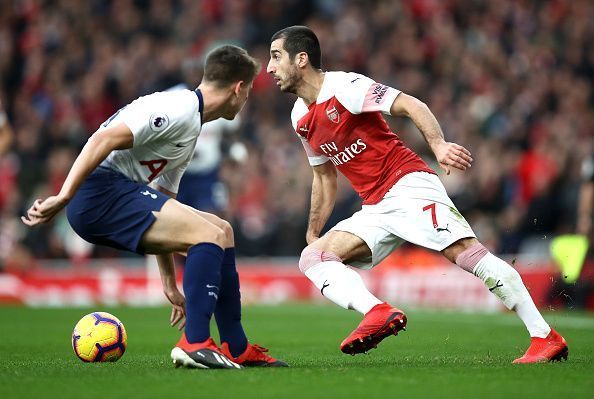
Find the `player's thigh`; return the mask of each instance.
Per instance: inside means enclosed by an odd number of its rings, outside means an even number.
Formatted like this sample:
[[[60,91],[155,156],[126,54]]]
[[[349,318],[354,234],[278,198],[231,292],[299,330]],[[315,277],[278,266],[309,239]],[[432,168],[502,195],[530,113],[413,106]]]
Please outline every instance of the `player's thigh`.
[[[356,259],[369,257],[371,255],[371,251],[365,241],[356,235],[345,231],[331,230],[310,245],[310,247],[326,252],[330,252],[338,256],[346,263]]]
[[[142,246],[147,253],[182,252],[187,252],[188,248],[202,242],[211,242],[224,248],[225,236],[224,231],[219,227],[184,205],[175,200],[171,199],[166,202],[159,212],[154,212],[156,219],[155,221],[144,234],[141,241]]]
[[[404,240],[423,247],[438,251],[442,251],[458,242],[466,243],[465,239],[474,238],[475,235],[468,223],[456,208],[443,187],[437,176],[426,173],[413,173],[402,178],[395,186],[395,190],[389,193],[380,203],[387,209],[382,219],[383,227]]]

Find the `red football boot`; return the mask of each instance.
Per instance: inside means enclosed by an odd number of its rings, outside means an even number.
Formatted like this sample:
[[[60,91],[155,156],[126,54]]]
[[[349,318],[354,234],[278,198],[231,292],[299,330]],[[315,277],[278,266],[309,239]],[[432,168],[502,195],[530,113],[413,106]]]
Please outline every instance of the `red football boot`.
[[[532,337],[530,346],[522,357],[518,358],[513,361],[514,364],[542,363],[556,361],[567,360],[568,356],[568,348],[567,343],[564,338],[553,329],[552,329],[546,338]]]
[[[361,322],[358,326],[341,344],[340,348],[343,353],[354,355],[360,353],[364,353],[374,348],[385,338],[391,335],[397,335],[399,331],[406,330],[407,318],[403,311],[393,307],[387,303],[383,303],[375,306],[366,314]]]
[[[246,350],[239,356],[236,358],[231,355],[228,344],[224,341],[221,346],[221,352],[236,363],[246,367],[288,367],[287,363],[283,361],[275,359],[267,354],[268,349],[256,344],[252,344],[248,343]]]
[[[212,338],[209,338],[203,342],[199,343],[189,343],[184,333],[176,345],[171,352],[171,357],[175,366],[179,367],[183,366],[191,368],[203,368],[208,369],[212,368],[227,369],[239,369],[244,368],[232,361],[220,351]]]

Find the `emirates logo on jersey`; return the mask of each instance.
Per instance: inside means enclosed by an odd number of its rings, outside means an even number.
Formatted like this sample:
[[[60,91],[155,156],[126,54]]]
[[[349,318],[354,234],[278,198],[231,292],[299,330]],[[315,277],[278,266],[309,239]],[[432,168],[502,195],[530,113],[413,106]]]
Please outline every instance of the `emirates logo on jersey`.
[[[359,138],[354,142],[349,145],[345,146],[343,150],[339,150],[339,146],[334,142],[330,142],[322,144],[319,147],[322,152],[331,160],[334,165],[338,166],[348,162],[356,157],[360,154],[367,148],[367,144],[363,140]]]
[[[340,116],[338,111],[335,106],[332,107],[327,109],[326,112],[328,118],[331,122],[336,123],[338,124],[340,121]]]

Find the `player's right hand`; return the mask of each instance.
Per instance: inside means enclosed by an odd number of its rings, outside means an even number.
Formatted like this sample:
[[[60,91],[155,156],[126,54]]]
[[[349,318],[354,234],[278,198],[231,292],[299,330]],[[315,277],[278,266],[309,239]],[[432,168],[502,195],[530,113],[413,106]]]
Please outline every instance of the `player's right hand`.
[[[470,152],[464,147],[455,143],[447,142],[443,141],[436,146],[433,150],[437,160],[440,166],[449,176],[450,172],[450,166],[460,170],[465,170],[470,167],[473,160]]]
[[[68,201],[58,196],[51,196],[44,200],[36,199],[32,206],[29,209],[26,216],[21,216],[22,223],[32,227],[40,224],[49,222],[55,215],[65,207]]]
[[[177,325],[178,330],[182,330],[185,326],[186,321],[185,316],[185,298],[181,292],[175,287],[170,289],[166,289],[164,292],[167,298],[172,305],[172,310],[170,318],[170,325],[173,327]]]

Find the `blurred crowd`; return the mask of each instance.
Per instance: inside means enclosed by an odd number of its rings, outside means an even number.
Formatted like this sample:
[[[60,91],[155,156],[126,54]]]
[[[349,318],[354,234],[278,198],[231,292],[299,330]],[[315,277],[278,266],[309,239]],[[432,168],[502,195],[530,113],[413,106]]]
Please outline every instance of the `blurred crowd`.
[[[539,252],[550,235],[574,230],[581,161],[593,152],[594,125],[594,3],[587,0],[382,0],[372,1],[310,0],[10,0],[0,2],[0,98],[15,135],[10,151],[0,156],[0,264],[18,268],[38,258],[78,257],[90,250],[74,238],[63,213],[50,224],[31,231],[18,219],[34,199],[57,193],[76,155],[96,128],[121,106],[142,95],[184,83],[194,88],[200,81],[204,53],[217,44],[231,43],[243,46],[264,63],[237,130],[223,138],[221,145],[225,150],[240,142],[247,151],[245,157],[224,156],[219,173],[228,190],[230,202],[222,214],[235,225],[238,253],[245,256],[296,256],[304,246],[312,174],[301,146],[290,126],[290,111],[295,98],[281,93],[265,71],[271,34],[287,25],[306,24],[316,31],[321,41],[324,70],[356,71],[415,96],[427,103],[441,124],[447,138],[470,149],[475,160],[471,170],[441,177],[452,198],[480,238],[493,250],[506,253]],[[415,127],[405,118],[389,118],[389,122],[404,141],[436,169],[435,160]],[[348,216],[360,207],[358,198],[345,182],[341,181],[337,205],[330,224]],[[121,256],[106,248],[94,248],[91,256]]]

